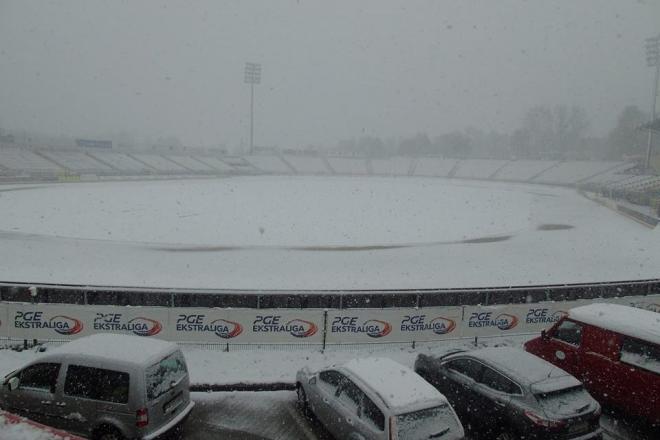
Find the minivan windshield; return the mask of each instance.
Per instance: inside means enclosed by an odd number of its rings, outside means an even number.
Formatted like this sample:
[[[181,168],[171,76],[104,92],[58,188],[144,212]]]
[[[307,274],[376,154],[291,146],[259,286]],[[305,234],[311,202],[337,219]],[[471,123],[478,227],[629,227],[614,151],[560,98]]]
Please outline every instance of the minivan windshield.
[[[440,406],[403,414],[398,416],[396,422],[398,439],[420,440],[440,438],[449,438],[449,434],[454,431],[458,426],[454,415],[448,405]]]
[[[591,400],[590,396],[583,386],[576,386],[574,387],[566,388],[543,393],[536,394],[535,397],[547,415],[574,415],[583,412],[589,408]]]
[[[187,367],[183,355],[180,351],[176,351],[158,362],[146,369],[146,380],[147,396],[150,401],[160,396],[177,384],[187,375]]]

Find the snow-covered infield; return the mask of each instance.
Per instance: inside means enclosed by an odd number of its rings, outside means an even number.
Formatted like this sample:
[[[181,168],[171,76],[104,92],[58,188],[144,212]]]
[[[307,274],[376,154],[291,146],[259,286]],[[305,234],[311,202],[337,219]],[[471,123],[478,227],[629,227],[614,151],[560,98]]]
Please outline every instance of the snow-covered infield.
[[[139,182],[108,182],[3,186],[0,191],[0,280],[41,283],[204,289],[293,290],[423,289],[517,286],[655,279],[660,255],[660,231],[645,227],[564,187],[419,177],[263,176],[218,179]]]

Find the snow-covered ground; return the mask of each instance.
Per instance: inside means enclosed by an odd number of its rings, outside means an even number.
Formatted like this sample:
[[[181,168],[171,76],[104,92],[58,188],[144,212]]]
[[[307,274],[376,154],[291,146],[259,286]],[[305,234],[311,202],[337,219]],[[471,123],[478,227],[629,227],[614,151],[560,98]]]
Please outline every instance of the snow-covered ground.
[[[0,196],[0,280],[61,283],[202,288],[323,289],[418,288],[470,287],[621,280],[657,277],[660,258],[660,232],[642,226],[567,189],[544,186],[449,180],[437,178],[337,177],[240,177],[227,179],[144,182],[112,182],[1,187]]]

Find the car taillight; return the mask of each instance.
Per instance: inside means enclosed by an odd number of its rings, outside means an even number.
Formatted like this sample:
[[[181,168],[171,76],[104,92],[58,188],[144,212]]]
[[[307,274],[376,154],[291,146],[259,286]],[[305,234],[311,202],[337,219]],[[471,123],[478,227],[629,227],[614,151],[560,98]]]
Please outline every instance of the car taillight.
[[[396,418],[392,415],[389,419],[389,440],[398,440],[398,435],[396,431]]]
[[[525,416],[527,416],[535,425],[548,428],[559,428],[565,426],[567,422],[560,420],[556,420],[548,419],[537,414],[531,411],[524,411]]]
[[[141,408],[136,411],[136,426],[140,428],[147,426],[149,423],[148,414],[148,410],[145,408]]]

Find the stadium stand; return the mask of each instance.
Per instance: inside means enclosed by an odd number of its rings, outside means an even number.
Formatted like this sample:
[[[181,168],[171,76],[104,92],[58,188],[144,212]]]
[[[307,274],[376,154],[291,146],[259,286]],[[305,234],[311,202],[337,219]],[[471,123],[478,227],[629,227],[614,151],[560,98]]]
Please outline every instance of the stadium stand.
[[[268,174],[290,174],[294,171],[288,164],[281,160],[279,156],[275,155],[259,155],[257,156],[248,156],[248,161],[256,168]]]
[[[185,168],[159,155],[153,154],[131,154],[131,157],[141,162],[151,168],[159,172],[170,173],[180,173],[186,171]]]
[[[192,156],[199,161],[204,163],[210,167],[218,171],[225,172],[233,172],[234,168],[228,164],[216,157],[210,156]]]
[[[370,164],[372,175],[406,176],[410,174],[412,161],[407,157],[393,157],[386,159],[371,159]]]
[[[509,162],[504,160],[471,159],[473,160],[461,160],[453,174],[453,177],[473,179],[489,179],[499,171],[504,166]]]
[[[579,182],[585,181],[598,175],[622,169],[630,165],[624,162],[585,161],[573,161],[571,162],[561,162],[536,176],[531,181],[537,183],[543,183],[565,185],[575,184]]]
[[[77,151],[41,151],[40,154],[50,160],[54,162],[67,170],[79,173],[110,173],[114,171],[113,168],[97,160],[83,152]]]
[[[368,175],[368,170],[366,160],[362,158],[334,157],[328,157],[327,160],[330,166],[336,174],[349,175]]]
[[[230,156],[226,157],[223,157],[222,161],[228,164],[235,170],[240,173],[250,174],[254,174],[259,171],[249,162],[243,157],[235,156]]]
[[[532,160],[517,160],[513,161],[509,161],[492,177],[497,180],[508,181],[525,182],[530,180],[547,170],[557,165],[560,162],[554,161]]]
[[[8,170],[16,172],[51,173],[63,172],[63,168],[49,160],[29,150],[20,148],[0,148],[0,166]]]
[[[175,155],[165,155],[164,157],[169,160],[183,167],[188,170],[196,172],[208,173],[214,171],[214,169],[208,165],[204,163],[200,162],[191,156]]]
[[[134,174],[140,174],[138,173],[153,171],[153,169],[123,153],[107,152],[95,152],[88,154],[99,161],[113,168],[121,173]]]
[[[458,159],[446,159],[427,157],[417,159],[414,168],[413,175],[420,176],[449,177],[452,171],[458,164]]]
[[[329,174],[333,172],[328,167],[322,158],[318,156],[306,155],[284,155],[283,158],[298,174],[314,175]]]

